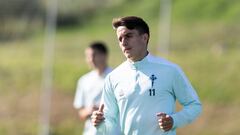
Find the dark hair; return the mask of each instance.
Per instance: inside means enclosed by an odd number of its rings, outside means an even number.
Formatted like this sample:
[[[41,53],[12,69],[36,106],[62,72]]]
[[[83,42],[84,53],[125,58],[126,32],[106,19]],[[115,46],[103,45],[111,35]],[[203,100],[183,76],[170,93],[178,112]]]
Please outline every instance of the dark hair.
[[[103,42],[97,41],[92,43],[89,45],[89,49],[90,48],[103,54],[107,55],[108,54],[108,50],[105,43]]]
[[[148,25],[147,24],[142,18],[134,16],[125,16],[127,17],[115,18],[113,19],[112,24],[114,29],[116,29],[120,26],[124,26],[131,30],[134,29],[135,29],[141,34],[147,33],[148,35],[149,36],[150,36],[149,29]]]

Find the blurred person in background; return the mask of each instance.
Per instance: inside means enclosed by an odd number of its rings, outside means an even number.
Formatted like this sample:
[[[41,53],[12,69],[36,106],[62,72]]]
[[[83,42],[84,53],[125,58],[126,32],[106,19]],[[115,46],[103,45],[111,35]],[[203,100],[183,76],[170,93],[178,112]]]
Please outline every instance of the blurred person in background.
[[[108,50],[104,42],[94,42],[88,46],[85,51],[86,62],[88,63],[88,64],[93,70],[88,73],[84,75],[78,80],[76,92],[74,101],[73,106],[78,110],[78,114],[81,121],[85,121],[85,126],[84,130],[83,135],[97,135],[95,127],[91,124],[90,117],[93,111],[97,110],[100,102],[102,91],[105,76],[112,71],[110,67],[108,67],[107,59],[108,57]]]
[[[116,68],[107,76],[105,80],[101,104],[98,110],[94,111],[91,117],[93,125],[97,128],[97,131],[106,135],[110,135],[110,133],[117,123],[120,123],[121,131],[124,135],[176,135],[176,129],[190,123],[198,117],[202,109],[201,103],[196,92],[180,67],[173,63],[162,58],[156,57],[150,54],[147,48],[150,35],[149,32],[149,28],[146,22],[141,18],[133,16],[126,16],[128,17],[118,18],[113,20],[113,26],[116,31],[117,36],[120,47],[127,60]],[[175,111],[177,99],[183,108],[178,112]]]

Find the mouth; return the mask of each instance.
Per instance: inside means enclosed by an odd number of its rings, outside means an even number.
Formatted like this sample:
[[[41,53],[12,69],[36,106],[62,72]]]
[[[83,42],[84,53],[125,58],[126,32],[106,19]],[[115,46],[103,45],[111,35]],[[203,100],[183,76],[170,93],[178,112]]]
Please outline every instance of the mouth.
[[[125,47],[124,52],[128,52],[132,49],[130,48],[126,48]]]

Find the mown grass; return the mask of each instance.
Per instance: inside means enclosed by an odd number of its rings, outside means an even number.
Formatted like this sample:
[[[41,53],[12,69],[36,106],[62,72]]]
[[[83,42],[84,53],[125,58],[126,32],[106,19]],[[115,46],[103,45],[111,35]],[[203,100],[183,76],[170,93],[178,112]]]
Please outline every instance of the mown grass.
[[[240,67],[239,47],[235,45],[238,41],[233,37],[228,37],[233,39],[233,42],[228,42],[228,38],[221,39],[218,37],[220,29],[229,29],[222,25],[222,27],[209,23],[205,29],[211,32],[211,38],[206,33],[199,24],[188,26],[174,26],[171,42],[170,53],[168,59],[180,65],[190,79],[199,94],[202,101],[206,104],[210,104],[225,105],[229,110],[231,105],[240,103],[239,97],[240,93],[238,93],[240,77],[238,74],[238,70]],[[82,131],[82,125],[78,120],[75,111],[72,107],[72,102],[74,95],[76,82],[78,78],[89,70],[84,60],[84,49],[92,40],[101,39],[107,42],[111,48],[110,57],[110,65],[114,67],[121,63],[124,59],[117,44],[113,30],[106,25],[105,31],[112,31],[107,34],[100,34],[97,38],[97,34],[100,28],[95,31],[94,27],[86,28],[72,31],[70,30],[62,30],[58,31],[56,39],[54,69],[54,86],[55,96],[62,94],[61,98],[53,98],[53,110],[58,112],[52,112],[52,117],[51,132],[55,135],[64,135],[68,133],[77,134]],[[41,77],[42,73],[43,35],[24,41],[10,42],[0,46],[1,76],[1,97],[8,95],[7,97],[2,99],[5,103],[13,103],[7,105],[13,106],[2,110],[1,112],[5,112],[5,116],[11,115],[10,111],[31,111],[31,106],[38,105],[38,94],[40,91]],[[35,109],[34,117],[25,115],[25,124],[20,124],[23,119],[19,119],[16,113],[12,114],[14,116],[11,122],[7,119],[1,122],[1,133],[15,135],[17,131],[8,130],[13,129],[13,125],[22,129],[18,134],[36,134],[38,129],[38,113]],[[161,56],[157,49],[157,33],[154,29],[149,47],[152,53]],[[36,97],[35,102],[29,102],[32,91],[38,92],[32,97]],[[203,134],[203,132],[196,128],[196,130],[190,130],[194,134]],[[205,134],[219,133],[215,129],[204,133]],[[22,103],[29,107],[14,109],[14,106],[22,106]],[[188,133],[180,129],[180,134]],[[178,37],[178,33],[186,33],[182,35],[180,34],[181,38]],[[222,118],[215,118],[214,121],[218,121]],[[234,33],[239,33],[238,29],[235,29]],[[231,124],[229,128],[236,129]],[[220,43],[227,43],[229,44],[223,45]],[[33,120],[28,121],[29,117]],[[68,108],[67,110],[60,108]],[[11,97],[12,94],[16,96]],[[62,100],[66,98],[68,100]],[[192,39],[186,38],[191,37]]]

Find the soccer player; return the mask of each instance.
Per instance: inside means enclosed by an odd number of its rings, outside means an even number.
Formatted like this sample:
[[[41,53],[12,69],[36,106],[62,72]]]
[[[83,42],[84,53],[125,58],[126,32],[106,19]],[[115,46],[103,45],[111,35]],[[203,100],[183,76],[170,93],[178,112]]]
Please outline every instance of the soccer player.
[[[79,116],[80,120],[85,121],[86,119],[83,135],[100,135],[96,133],[96,128],[91,124],[90,117],[93,111],[98,109],[101,97],[103,85],[104,83],[104,79],[107,74],[112,71],[111,68],[108,67],[107,62],[108,51],[106,46],[105,43],[101,42],[92,42],[94,43],[90,44],[88,48],[86,48],[85,52],[86,60],[88,64],[93,70],[81,77],[78,82],[77,87],[76,93],[74,101],[74,106],[78,111]]]
[[[120,47],[127,60],[120,65],[115,69],[106,77],[105,81],[100,109],[93,112],[92,117],[91,115],[93,125],[97,128],[98,132],[108,135],[116,124],[120,122],[121,131],[125,135],[176,135],[176,128],[181,127],[192,122],[200,114],[202,107],[196,92],[179,66],[162,58],[156,57],[150,54],[147,48],[150,35],[149,32],[149,28],[146,22],[141,18],[133,16],[125,17],[114,19],[112,24],[115,29]],[[179,112],[175,112],[175,105],[177,99],[183,107]]]

